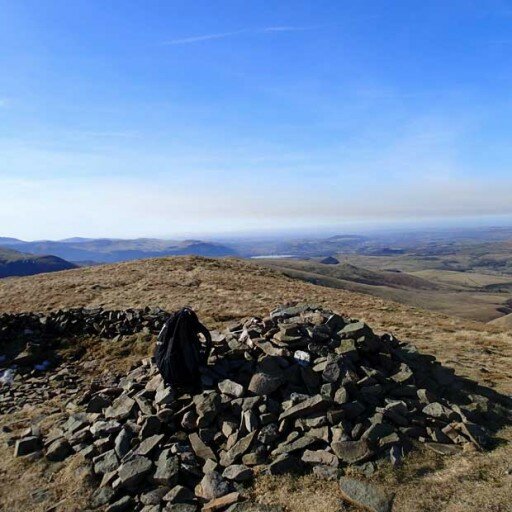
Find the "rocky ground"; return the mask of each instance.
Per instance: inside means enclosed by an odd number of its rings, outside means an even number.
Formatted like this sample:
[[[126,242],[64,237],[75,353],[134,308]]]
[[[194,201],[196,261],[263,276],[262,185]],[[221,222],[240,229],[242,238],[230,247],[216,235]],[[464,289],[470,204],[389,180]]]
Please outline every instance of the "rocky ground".
[[[10,451],[16,458],[10,469],[23,465],[29,482],[41,471],[56,480],[71,469],[84,475],[77,487],[76,503],[54,486],[53,491],[41,485],[19,500],[20,510],[82,510],[86,509],[162,511],[229,510],[233,511],[344,510],[348,504],[374,511],[405,510],[412,496],[397,489],[397,483],[408,475],[407,490],[419,475],[410,475],[411,470],[446,472],[439,458],[461,465],[478,459],[479,470],[503,455],[499,446],[504,426],[510,421],[510,398],[458,376],[435,360],[389,334],[376,335],[365,323],[348,319],[318,307],[301,306],[276,309],[268,318],[251,317],[212,334],[216,345],[202,376],[202,392],[180,395],[167,388],[149,358],[132,365],[129,372],[100,371],[91,351],[75,350],[69,358],[58,351],[58,337],[82,332],[100,337],[102,344],[116,346],[123,337],[138,333],[150,337],[160,329],[166,314],[161,310],[104,311],[100,309],[59,311],[51,315],[5,315],[0,318],[0,340],[24,339],[28,342],[15,353],[6,352],[8,365],[17,364],[14,380],[0,389],[4,452]],[[495,481],[494,501],[488,502],[489,510],[507,510],[507,492],[502,489],[512,482],[506,467]],[[327,491],[304,509],[314,489]],[[14,511],[17,505],[11,495],[5,502]],[[416,510],[431,510],[416,498]],[[32,413],[39,408],[45,412],[36,418]],[[44,359],[52,349],[59,356]],[[282,498],[287,486],[296,487]],[[284,482],[277,490],[274,481]]]
[[[212,259],[193,257],[173,257],[99,266],[35,276],[0,280],[0,312],[55,311],[62,308],[81,307],[121,310],[158,306],[171,312],[188,304],[197,312],[204,324],[211,328],[222,327],[227,322],[255,315],[265,315],[270,309],[287,302],[304,300],[367,322],[378,332],[390,332],[402,339],[413,343],[422,351],[436,356],[440,361],[456,370],[458,374],[508,393],[512,393],[510,370],[512,363],[512,332],[491,325],[463,320],[362,294],[322,287],[298,281],[246,261]]]

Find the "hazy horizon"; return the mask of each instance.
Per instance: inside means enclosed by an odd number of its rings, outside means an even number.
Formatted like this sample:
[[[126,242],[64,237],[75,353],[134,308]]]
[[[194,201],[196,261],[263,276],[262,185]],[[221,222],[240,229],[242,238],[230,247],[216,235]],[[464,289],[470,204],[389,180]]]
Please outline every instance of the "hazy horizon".
[[[417,220],[406,222],[379,222],[354,223],[343,226],[318,226],[311,228],[254,230],[207,232],[195,232],[179,234],[168,234],[161,236],[148,236],[144,234],[140,234],[129,237],[104,235],[96,236],[85,236],[71,232],[66,236],[59,238],[23,238],[11,233],[0,233],[0,238],[12,238],[27,242],[48,241],[58,242],[76,239],[93,240],[109,239],[116,240],[155,239],[177,241],[196,239],[213,242],[244,241],[252,240],[256,241],[305,238],[310,239],[320,239],[333,236],[380,236],[388,234],[395,234],[458,233],[477,232],[493,230],[512,229],[512,217],[507,217],[448,219],[436,223],[431,219]]]
[[[337,2],[196,2],[76,1],[71,4],[62,0],[48,2],[0,0],[0,67],[0,234],[25,239],[60,239],[72,236],[132,238],[142,236],[163,238],[235,233],[312,231],[399,223],[466,225],[468,221],[487,224],[512,217],[512,148],[509,135],[512,131],[511,7],[499,0],[479,4],[463,1]]]

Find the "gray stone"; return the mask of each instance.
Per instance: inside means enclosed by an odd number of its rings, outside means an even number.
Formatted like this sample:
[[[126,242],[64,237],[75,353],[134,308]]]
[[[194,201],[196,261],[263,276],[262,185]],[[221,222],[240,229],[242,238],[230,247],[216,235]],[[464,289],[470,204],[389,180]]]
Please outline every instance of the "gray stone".
[[[362,435],[362,439],[366,439],[371,442],[376,442],[385,437],[390,435],[390,434],[394,433],[394,428],[390,424],[384,423],[375,423],[370,426]]]
[[[329,361],[322,373],[322,378],[324,382],[331,383],[336,383],[340,379],[341,373],[341,369],[337,361]]]
[[[252,469],[242,464],[237,465],[233,465],[229,466],[223,471],[222,475],[224,478],[238,482],[246,481],[252,479],[254,474]]]
[[[46,450],[46,455],[47,459],[54,462],[63,460],[73,453],[71,446],[67,439],[63,438],[55,440]]]
[[[71,435],[76,432],[90,425],[86,414],[78,413],[79,414],[74,414],[69,417],[62,427],[64,431],[65,431],[67,435]]]
[[[115,450],[112,449],[98,456],[93,459],[94,466],[94,470],[96,474],[103,474],[108,473],[118,468],[119,462]]]
[[[201,496],[208,500],[212,500],[220,497],[229,493],[229,485],[217,471],[211,471],[206,473],[200,483],[201,489]]]
[[[243,397],[244,391],[243,386],[231,380],[227,379],[219,382],[218,387],[221,393],[237,398]]]
[[[255,431],[258,427],[258,419],[255,413],[251,410],[247,410],[242,412],[241,423],[246,432],[251,432]]]
[[[210,459],[217,460],[216,456],[212,449],[204,443],[197,433],[193,433],[189,435],[189,441],[191,445],[194,452],[198,458],[205,460]]]
[[[354,339],[348,339],[341,340],[340,345],[334,350],[339,354],[350,359],[350,360],[357,361],[359,357]]]
[[[110,434],[115,433],[120,431],[122,427],[119,422],[114,420],[108,421],[98,421],[93,424],[90,428],[90,432],[91,432],[93,436],[97,438],[106,436]]]
[[[238,492],[232,492],[225,495],[210,501],[203,506],[202,512],[212,512],[220,510],[224,510],[228,506],[239,501],[240,495]]]
[[[392,502],[392,497],[379,488],[370,484],[357,480],[345,477],[339,479],[339,485],[343,499],[370,512],[391,512]]]
[[[443,455],[454,455],[462,451],[462,447],[458,445],[450,444],[446,444],[430,442],[424,443],[425,447],[436,453]]]
[[[187,503],[183,502],[185,503],[174,503],[176,504],[169,503],[163,510],[166,512],[197,512],[198,509],[196,505],[192,503]],[[157,511],[160,512],[160,509]]]
[[[443,420],[447,422],[452,419],[456,419],[457,415],[455,412],[438,402],[434,402],[425,406],[422,411],[424,414],[435,418]]]
[[[314,413],[325,410],[329,405],[330,402],[320,395],[316,395],[311,397],[288,409],[281,414],[279,419],[282,420],[287,418],[290,419],[307,416]]]
[[[413,373],[409,366],[408,367],[405,363],[401,363],[400,366],[399,371],[393,375],[391,377],[392,380],[399,384],[405,384],[412,379],[413,375]]]
[[[170,487],[159,487],[148,491],[140,495],[140,500],[143,505],[156,505],[160,504],[163,500],[164,496],[170,491]]]
[[[249,384],[248,389],[253,393],[257,395],[269,395],[276,391],[283,383],[282,377],[277,375],[272,375],[260,372],[253,375]]]
[[[356,473],[361,475],[367,478],[371,478],[374,474],[376,470],[376,465],[373,461],[369,461],[367,462],[353,466],[352,470]]]
[[[168,405],[174,402],[175,398],[175,393],[168,387],[162,387],[157,390],[155,397],[155,404],[162,406],[164,405]]]
[[[204,395],[197,395],[193,398],[196,405],[196,409],[198,416],[198,427],[205,427],[211,424],[216,417],[219,411],[220,401],[219,393],[213,392]]]
[[[67,362],[57,371],[18,375],[11,389],[0,400],[7,414],[17,409],[20,396],[37,405],[56,396],[66,400],[69,419],[46,438],[44,449],[49,459],[58,458],[63,446],[87,457],[99,473],[105,472],[100,485],[117,490],[119,494],[108,503],[123,497],[123,488],[134,498],[133,509],[158,512],[161,505],[152,503],[152,489],[159,487],[173,489],[180,480],[191,488],[175,493],[189,493],[205,472],[222,471],[232,489],[241,490],[238,480],[253,472],[274,473],[293,471],[307,463],[317,474],[336,475],[338,465],[356,464],[353,469],[368,475],[378,466],[366,461],[379,456],[379,466],[387,459],[399,463],[404,450],[422,443],[441,453],[457,452],[471,442],[482,448],[488,443],[487,433],[475,423],[498,413],[498,405],[472,391],[463,409],[447,400],[452,396],[441,384],[454,385],[453,372],[445,369],[431,357],[420,355],[415,348],[388,335],[377,336],[362,322],[349,321],[318,308],[304,305],[282,314],[283,308],[273,317],[242,320],[234,331],[224,333],[225,344],[218,346],[210,358],[211,366],[200,370],[204,392],[176,394],[164,384],[155,365],[148,358],[122,377],[106,376],[102,390],[95,381],[85,395],[78,391],[84,383],[77,369],[82,363]],[[56,319],[49,315],[45,329],[55,325],[78,332],[84,327],[90,334],[113,339],[136,332],[158,333],[167,315],[153,310],[99,311],[92,313],[78,309],[58,313]],[[135,480],[135,488],[126,489],[119,474],[128,462],[147,455],[149,467],[147,474]],[[304,366],[292,356],[297,349],[307,351],[309,365]],[[8,441],[13,448],[17,439],[40,435],[33,428]],[[448,393],[434,399],[427,389]],[[0,333],[5,333],[4,317],[0,316]],[[200,501],[181,505],[196,509]],[[211,508],[220,506],[220,500],[206,505]],[[29,316],[25,327],[35,329]],[[90,413],[75,413],[79,406]],[[181,504],[168,502],[167,509]],[[35,450],[34,458],[43,453]]]
[[[133,435],[128,429],[124,428],[118,433],[115,439],[114,444],[114,448],[117,455],[121,460],[130,450],[131,448],[131,442]]]
[[[193,430],[197,428],[197,424],[198,418],[197,413],[194,411],[187,411],[183,416],[181,423],[181,426],[186,430]]]
[[[260,445],[258,449],[255,451],[247,453],[242,456],[242,464],[249,466],[254,466],[261,465],[265,463],[267,459],[267,455],[265,449]]]
[[[289,442],[280,444],[272,453],[272,454],[276,455],[284,453],[293,453],[291,452],[302,450],[315,443],[317,441],[313,437],[305,436]]]
[[[460,429],[463,434],[470,439],[470,441],[474,444],[480,449],[482,449],[490,446],[490,438],[486,430],[482,427],[476,424],[468,422],[462,422],[457,424],[457,428]]]
[[[335,392],[334,397],[334,401],[339,404],[344,404],[348,402],[348,393],[345,387],[341,386]]]
[[[162,427],[162,423],[160,419],[155,415],[151,415],[146,418],[142,426],[139,436],[142,440],[143,439],[159,434]]]
[[[156,470],[154,474],[153,479],[157,484],[169,486],[173,486],[177,484],[179,472],[179,461],[177,456],[173,456],[170,449],[166,449],[161,452],[156,464]]]
[[[115,490],[110,487],[101,487],[96,489],[92,495],[90,500],[90,504],[93,508],[97,508],[101,506],[105,505],[113,501],[117,493]]]
[[[202,468],[203,473],[209,472],[210,471],[214,471],[218,469],[219,465],[216,461],[211,459],[207,459],[204,464]]]
[[[134,398],[139,408],[143,415],[148,416],[152,415],[154,410],[150,401],[141,396],[135,396]]]
[[[333,481],[337,480],[339,471],[336,467],[323,465],[317,465],[313,467],[313,474],[318,478],[322,480]]]
[[[107,407],[111,405],[111,401],[106,395],[102,394],[97,394],[91,398],[87,405],[86,412],[89,413],[99,413],[103,411]]]
[[[417,391],[417,395],[421,403],[426,404],[428,404],[435,401],[435,397],[431,392],[426,389],[418,389]]]
[[[372,330],[363,322],[359,321],[355,321],[357,322],[350,323],[344,326],[338,333],[338,334],[342,335],[346,338],[350,338],[357,339],[363,336],[368,336],[366,335],[372,334]]]
[[[339,462],[337,456],[332,453],[328,452],[324,450],[305,450],[302,456],[302,461],[309,464],[318,464],[322,465],[331,466],[337,468]]]
[[[135,451],[136,455],[146,456],[150,454],[161,442],[164,437],[163,433],[158,435],[154,435],[143,440],[139,445]]]
[[[112,405],[107,408],[104,413],[106,419],[121,420],[127,419],[131,416],[135,409],[136,403],[132,398],[127,395],[122,395],[114,401]]]
[[[16,457],[28,455],[29,454],[35,452],[41,448],[41,442],[39,438],[35,436],[29,436],[16,441],[15,446],[14,454]]]
[[[281,475],[281,474],[298,472],[302,467],[301,460],[289,453],[285,453],[280,455],[268,466],[268,470],[270,474],[275,475]]]
[[[354,464],[362,462],[371,457],[373,453],[367,441],[363,440],[357,441],[347,441],[333,442],[331,446],[335,454],[339,459],[348,464]]]
[[[145,457],[138,456],[121,465],[119,468],[118,473],[120,481],[120,485],[128,489],[131,489],[141,484],[151,471],[153,466],[152,461]]]
[[[127,510],[133,510],[134,501],[131,496],[125,496],[113,503],[106,508],[105,512],[123,512]]]
[[[264,444],[270,444],[274,442],[279,436],[279,431],[277,423],[271,423],[261,428],[258,434],[258,441]]]
[[[172,504],[183,504],[192,503],[195,501],[195,497],[194,493],[187,488],[180,485],[176,485],[164,496],[163,500]],[[172,506],[167,505],[165,510],[170,510],[174,511],[179,509]]]
[[[232,465],[235,462],[243,455],[247,452],[257,432],[252,432],[235,443],[235,444],[231,449],[226,452],[222,454],[220,462],[224,467]]]

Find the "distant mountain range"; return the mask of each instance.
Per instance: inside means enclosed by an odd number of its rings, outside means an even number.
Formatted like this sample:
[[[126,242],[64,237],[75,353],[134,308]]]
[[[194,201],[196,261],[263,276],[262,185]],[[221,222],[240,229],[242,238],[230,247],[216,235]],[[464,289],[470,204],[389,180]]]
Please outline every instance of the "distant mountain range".
[[[56,241],[35,241],[29,242],[11,238],[0,238],[0,247],[6,248],[37,255],[44,255],[51,254],[76,263],[109,263],[147,258],[182,255],[194,255],[212,257],[234,256],[238,254],[233,248],[220,244],[196,240],[174,241],[144,238],[130,240],[118,239],[102,239],[72,238]]]
[[[0,248],[0,278],[16,276],[26,276],[41,273],[72,269],[78,266],[58,257],[49,255],[39,256],[23,253],[10,249]]]

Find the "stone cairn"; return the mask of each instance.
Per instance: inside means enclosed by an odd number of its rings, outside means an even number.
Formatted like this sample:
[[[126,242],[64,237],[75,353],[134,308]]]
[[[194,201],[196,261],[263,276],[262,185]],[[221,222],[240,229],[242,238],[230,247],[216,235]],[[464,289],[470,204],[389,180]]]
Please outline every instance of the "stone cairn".
[[[164,309],[147,307],[143,309],[111,310],[105,310],[101,308],[72,308],[55,311],[47,314],[30,312],[24,313],[0,313],[0,349],[14,338],[19,336],[32,337],[31,343],[45,343],[51,338],[61,335],[92,335],[111,339],[119,336],[133,334],[138,332],[149,333],[154,333],[160,330],[169,314]]]
[[[48,373],[59,363],[55,359],[54,349],[58,348],[62,339],[77,336],[96,336],[105,340],[117,340],[124,336],[140,333],[147,334],[157,334],[165,322],[168,313],[161,309],[148,307],[143,309],[131,309],[115,311],[98,308],[73,308],[47,313],[32,313],[0,314],[0,375],[5,367],[12,373],[12,384],[8,386],[0,386],[0,414],[8,414],[17,410],[30,396],[29,405],[38,405],[57,397],[64,399],[75,396],[83,384],[84,379],[79,370],[81,365],[78,361],[67,361],[66,365]],[[12,354],[13,343],[21,345],[21,349]]]
[[[444,455],[456,453],[468,447],[485,448],[491,440],[479,423],[494,405],[462,392],[452,371],[389,334],[378,336],[365,324],[316,307],[305,305],[279,308],[265,318],[252,318],[229,327],[225,332],[212,332],[214,347],[207,367],[202,369],[202,391],[195,394],[178,393],[166,386],[152,361],[146,358],[126,375],[116,377],[107,386],[94,381],[90,389],[74,402],[75,409],[61,425],[44,437],[28,432],[15,443],[16,456],[37,452],[51,461],[62,461],[75,452],[90,460],[98,486],[91,498],[90,508],[102,507],[110,512],[126,510],[194,512],[198,510],[279,511],[280,507],[258,505],[240,501],[246,487],[256,474],[279,474],[312,470],[319,478],[338,479],[348,465],[370,473],[381,464],[400,464],[406,452],[422,446]],[[360,481],[341,476],[339,482],[344,497],[371,510],[390,511],[391,498],[374,488],[371,493]],[[124,315],[115,328],[106,323],[77,320],[77,332],[85,325],[95,332],[121,333],[125,320]],[[165,315],[156,311],[152,323],[146,318],[149,311],[130,313],[149,322],[141,328],[152,330],[163,322]],[[457,403],[447,398],[457,392]]]

